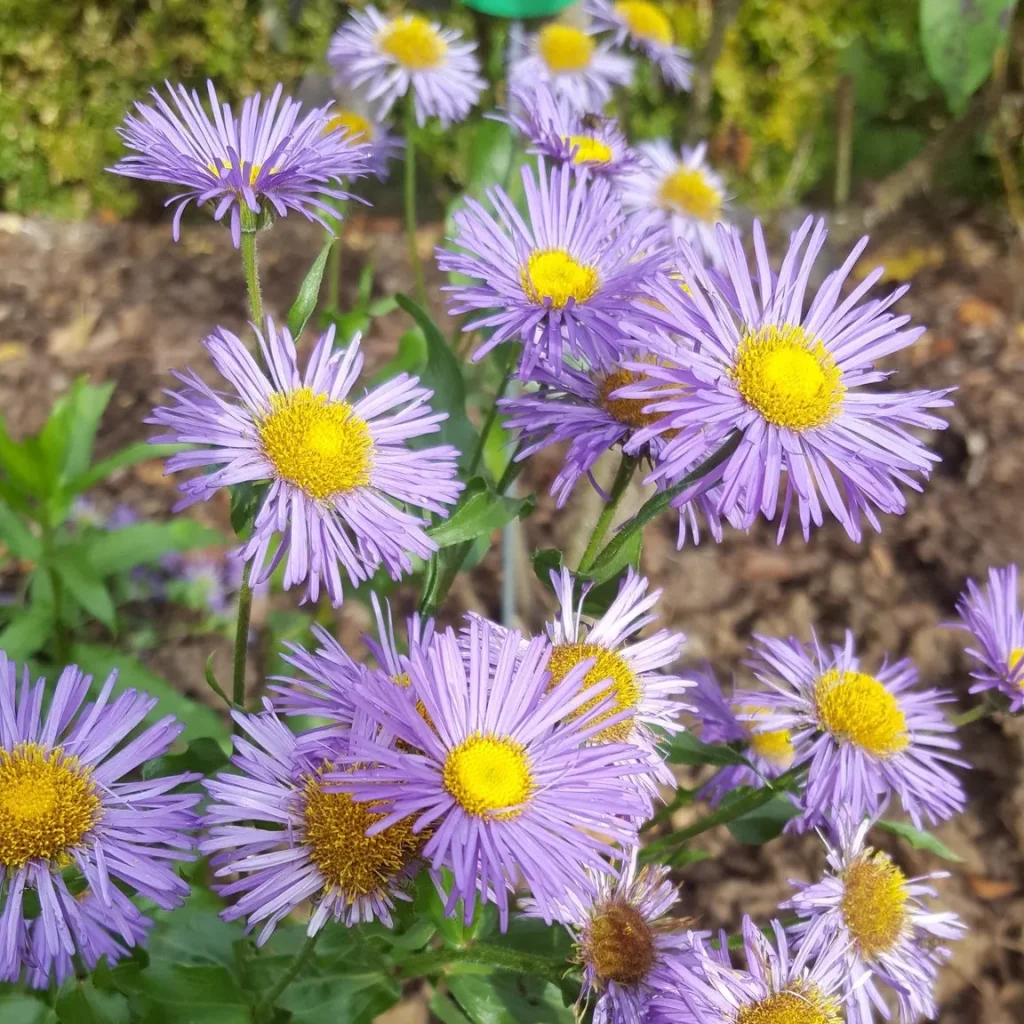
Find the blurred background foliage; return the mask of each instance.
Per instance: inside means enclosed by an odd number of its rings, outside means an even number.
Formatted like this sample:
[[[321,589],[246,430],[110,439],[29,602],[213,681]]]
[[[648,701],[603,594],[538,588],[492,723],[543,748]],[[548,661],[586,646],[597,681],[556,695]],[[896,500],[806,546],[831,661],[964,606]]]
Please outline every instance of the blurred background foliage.
[[[0,0],[0,184],[4,209],[71,217],[128,215],[155,191],[102,172],[122,151],[114,129],[132,102],[166,78],[199,86],[210,76],[228,100],[281,81],[293,86],[323,67],[327,41],[349,6],[337,0],[101,0]],[[708,131],[713,157],[726,169],[741,199],[758,209],[780,208],[820,194],[830,196],[834,176],[837,84],[848,75],[854,92],[853,183],[886,176],[916,156],[950,117],[941,91],[928,73],[920,41],[918,0],[744,0],[728,32],[714,74]],[[687,103],[662,89],[656,77],[644,71],[619,110],[635,139],[686,135]],[[468,144],[463,134],[427,130],[423,141],[435,173],[457,185],[465,181]],[[714,0],[668,0],[665,5],[683,43],[699,53],[712,28]],[[500,75],[504,27],[452,3],[411,4],[435,9],[468,31],[495,33],[485,44],[489,67]],[[997,189],[997,177],[982,148],[967,159],[948,162],[959,169],[960,187]]]

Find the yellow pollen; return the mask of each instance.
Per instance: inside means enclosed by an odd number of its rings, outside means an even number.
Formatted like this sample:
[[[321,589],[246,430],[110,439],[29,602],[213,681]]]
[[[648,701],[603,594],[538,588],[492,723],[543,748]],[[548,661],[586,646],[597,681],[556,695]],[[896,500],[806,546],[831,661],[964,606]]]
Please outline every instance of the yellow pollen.
[[[411,679],[408,673],[401,672],[391,676],[389,680],[399,687],[407,689],[411,686]]]
[[[590,65],[595,47],[594,41],[588,34],[577,28],[559,23],[550,23],[540,30],[538,37],[538,52],[550,71],[556,74],[584,71]]]
[[[465,811],[473,816],[506,820],[518,817],[534,789],[534,783],[525,747],[508,737],[476,733],[451,750],[447,756],[442,775],[444,787]]]
[[[378,33],[377,44],[382,51],[392,57],[408,70],[419,71],[437,68],[443,61],[447,53],[448,45],[431,23],[419,15],[408,15],[393,19]]]
[[[645,0],[623,0],[614,5],[614,11],[626,24],[634,37],[664,45],[671,45],[673,41],[673,31],[669,19],[656,5]]]
[[[807,334],[801,326],[785,324],[780,326],[770,325],[744,336],[737,350],[735,367],[729,372],[743,398],[769,422],[777,426],[799,431],[819,427],[831,421],[839,411],[845,391],[841,372],[833,358],[816,338]]]
[[[659,189],[659,201],[662,206],[695,219],[710,222],[716,221],[720,214],[722,203],[722,195],[715,187],[711,185],[700,170],[681,167],[664,178]]]
[[[30,861],[50,861],[62,866],[69,860],[68,852],[79,844],[101,817],[102,806],[88,767],[81,765],[76,757],[66,756],[61,748],[49,749],[32,742],[18,744],[11,750],[0,748],[0,866],[9,870],[21,867]]]
[[[876,757],[886,757],[904,750],[909,744],[906,719],[896,698],[876,679],[868,674],[851,671],[840,672],[832,669],[815,682],[814,696],[818,717],[822,727],[837,738],[851,742]]]
[[[553,648],[548,666],[551,676],[551,687],[558,685],[573,668],[587,659],[596,658],[595,664],[585,675],[580,688],[582,690],[607,680],[610,685],[570,714],[570,719],[585,715],[610,695],[613,699],[611,709],[597,717],[592,724],[599,723],[625,711],[634,711],[642,698],[642,691],[632,670],[618,653],[595,644],[577,643],[562,643]],[[592,742],[624,742],[629,738],[633,727],[632,716],[606,727],[593,737]]]
[[[324,792],[319,779],[310,776],[305,784],[303,813],[305,830],[305,842],[309,849],[310,859],[325,879],[325,892],[340,888],[347,896],[367,895],[379,891],[417,857],[429,836],[428,829],[413,835],[414,816],[407,817],[371,836],[366,835],[367,829],[383,818],[384,813],[373,812],[374,802],[356,803],[344,792]]]
[[[296,485],[312,498],[323,500],[369,483],[373,457],[373,440],[367,423],[354,414],[351,406],[344,402],[329,400],[326,394],[314,394],[310,388],[304,387],[286,394],[271,395],[272,411],[257,423],[264,453],[282,478]]]
[[[604,164],[610,162],[613,156],[611,148],[604,142],[592,136],[580,135],[563,136],[562,140],[575,150],[572,157],[573,164],[578,165],[588,163]]]
[[[903,872],[883,853],[865,850],[847,869],[843,878],[844,890],[841,907],[846,926],[864,956],[870,958],[886,953],[895,946],[903,934],[907,919],[906,905],[908,900]]]
[[[351,110],[344,110],[329,119],[324,129],[325,136],[337,131],[343,132],[345,142],[371,142],[373,138],[373,126],[369,120],[356,112]]]
[[[789,730],[756,731],[757,721],[746,721],[742,723],[749,737],[750,745],[754,752],[774,767],[785,769],[790,767],[794,758],[794,748]],[[741,713],[763,716],[769,712],[765,707],[752,706],[743,706],[739,709]]]
[[[548,299],[554,308],[564,308],[572,299],[575,304],[584,303],[596,293],[599,287],[599,279],[596,268],[578,262],[564,250],[535,250],[529,256],[527,265],[521,272],[521,284],[529,300],[538,305],[545,305]]]
[[[1012,675],[1018,667],[1024,655],[1024,648],[1014,648],[1010,653],[1008,661],[1008,670]],[[1020,689],[1024,690],[1024,677],[1023,675],[1017,684]]]
[[[615,982],[621,985],[637,985],[648,975],[655,962],[655,947],[652,931],[642,915],[629,904],[614,902],[602,907],[585,928],[579,948],[580,956],[585,963],[591,965],[602,983]]]
[[[736,1019],[737,1024],[843,1024],[839,1000],[825,995],[813,983],[797,982],[780,992],[773,993],[755,1003],[741,1007]]]

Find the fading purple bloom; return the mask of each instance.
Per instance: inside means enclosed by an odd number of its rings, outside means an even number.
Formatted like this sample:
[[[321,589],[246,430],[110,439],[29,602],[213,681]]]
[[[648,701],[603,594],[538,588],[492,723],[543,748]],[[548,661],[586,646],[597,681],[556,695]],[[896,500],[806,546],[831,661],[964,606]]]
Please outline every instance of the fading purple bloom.
[[[1012,563],[1004,568],[989,568],[987,581],[982,587],[970,579],[956,604],[962,627],[972,633],[978,647],[967,647],[967,653],[978,663],[971,675],[975,681],[970,688],[971,694],[997,689],[1008,698],[1010,713],[1017,713],[1024,705],[1024,615],[1021,611],[1018,592],[1018,566]]]
[[[343,144],[367,145],[368,149],[366,172],[376,176],[379,181],[385,181],[389,173],[389,165],[392,160],[397,159],[404,149],[404,142],[392,131],[384,118],[376,113],[359,95],[354,93],[341,100],[329,112],[328,127],[340,132]]]
[[[0,651],[0,882],[4,883],[0,900],[0,980],[17,982],[23,975],[30,985],[45,986],[52,972],[60,978],[76,953],[89,965],[121,945],[134,946],[145,934],[144,921],[125,907],[122,886],[168,910],[181,904],[189,889],[171,865],[191,858],[197,794],[173,793],[174,788],[199,777],[188,775],[138,780],[140,766],[165,754],[184,727],[169,715],[147,729],[141,726],[158,701],[129,688],[113,696],[118,674],[114,671],[87,704],[92,679],[74,666],[65,667],[54,687],[44,716],[45,679],[32,684],[26,665],[19,685],[17,667]],[[81,902],[71,893],[66,880],[67,869],[76,869],[92,894]],[[33,891],[39,902],[38,914],[27,917],[26,893]]]
[[[298,371],[296,347],[287,329],[277,330],[268,316],[265,333],[256,332],[267,376],[237,336],[219,328],[203,342],[218,370],[232,385],[239,399],[211,389],[193,373],[175,374],[186,386],[183,391],[169,393],[175,405],[157,408],[148,421],[171,429],[156,440],[192,443],[202,447],[173,456],[167,463],[169,472],[202,467],[221,467],[183,482],[181,507],[209,498],[220,488],[243,482],[271,481],[241,557],[254,563],[253,582],[264,582],[284,559],[284,588],[304,583],[307,599],[316,601],[322,583],[335,606],[343,601],[342,566],[356,586],[383,564],[394,579],[412,570],[411,554],[426,558],[437,547],[424,530],[427,520],[398,507],[400,502],[444,516],[463,486],[455,477],[457,450],[447,445],[411,451],[405,442],[437,431],[448,414],[429,411],[430,391],[403,372],[352,403],[348,399],[362,366],[358,335],[345,350],[333,351],[334,325],[317,342],[303,375]]]
[[[379,106],[381,115],[386,114],[398,99],[411,91],[417,123],[422,127],[430,117],[437,116],[443,127],[464,120],[476,103],[486,83],[479,73],[480,65],[474,53],[476,43],[462,40],[461,31],[443,27],[418,14],[402,14],[387,18],[370,4],[361,10],[352,10],[348,21],[338,30],[329,47],[328,58],[338,78],[344,85],[365,96],[368,102]]]
[[[657,67],[665,81],[676,90],[689,90],[693,69],[689,51],[675,44],[675,35],[671,21],[659,4],[643,0],[587,0],[586,10],[598,28],[615,32],[614,41],[619,46],[627,43],[634,49],[644,53]]]
[[[283,87],[278,83],[265,107],[259,94],[245,99],[240,116],[235,116],[227,103],[221,105],[212,82],[207,83],[212,116],[204,107],[197,92],[165,82],[175,109],[154,89],[155,108],[139,102],[118,131],[127,147],[134,151],[109,170],[120,175],[177,185],[184,189],[164,205],[177,204],[172,223],[173,240],[178,241],[181,218],[189,203],[214,203],[214,219],[219,221],[230,211],[231,237],[236,248],[240,245],[243,206],[254,216],[264,210],[284,217],[292,210],[329,228],[328,218],[338,219],[337,210],[324,202],[324,196],[343,201],[352,197],[340,187],[341,180],[365,175],[368,149],[328,126],[330,105],[312,110],[299,120],[301,105],[287,96],[282,100]]]

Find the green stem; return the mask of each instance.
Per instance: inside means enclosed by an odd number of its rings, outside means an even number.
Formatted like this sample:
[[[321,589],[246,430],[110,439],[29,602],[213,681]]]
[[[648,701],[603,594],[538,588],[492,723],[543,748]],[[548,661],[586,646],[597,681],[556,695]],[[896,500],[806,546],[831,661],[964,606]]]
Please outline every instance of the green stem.
[[[235,708],[245,708],[245,678],[252,599],[252,590],[250,586],[251,561],[244,564],[239,597],[233,659],[233,675],[232,702]],[[234,723],[233,732],[237,733],[239,729],[238,724]]]
[[[261,1011],[274,1007],[279,997],[291,983],[301,972],[314,949],[323,929],[308,937],[292,962],[278,981],[259,1001],[256,1006],[256,1016],[259,1020]]]
[[[400,969],[402,977],[419,977],[443,972],[444,968],[455,963],[479,964],[531,977],[543,978],[559,986],[569,966],[565,961],[503,947],[486,944],[476,944],[461,949],[445,948],[435,950],[410,958],[402,964]]]
[[[637,460],[623,452],[621,460],[612,487],[608,501],[602,510],[577,568],[578,573],[586,572],[592,565],[608,530],[611,526],[620,502],[632,478],[638,464]]]
[[[958,715],[950,717],[951,724],[958,728],[962,727],[987,717],[999,709],[991,703],[986,701]]]
[[[468,468],[467,475],[472,477],[481,462],[485,449],[488,437],[497,419],[499,411],[499,401],[503,398],[512,379],[517,351],[517,346],[513,344],[507,344],[508,353],[504,366],[503,378],[496,392],[490,409],[481,429],[479,438]]]
[[[421,306],[426,310],[427,301],[423,268],[419,255],[416,242],[417,215],[416,208],[416,158],[414,134],[417,129],[413,104],[411,95],[406,98],[405,111],[405,137],[404,202],[410,261],[415,280],[417,299]]]
[[[328,287],[327,294],[328,310],[332,313],[339,312],[340,292],[340,284],[342,264],[342,237],[345,223],[344,214],[347,204],[345,200],[335,200],[331,203],[337,211],[337,223],[332,233],[335,238],[335,243],[329,252],[327,265]]]
[[[263,314],[263,304],[257,262],[257,234],[258,214],[254,214],[243,202],[241,209],[241,253],[249,302],[251,319],[262,330]]]
[[[57,661],[63,665],[69,660],[69,648],[66,625],[63,621],[63,586],[59,575],[52,565],[53,555],[52,545],[53,539],[53,533],[48,523],[43,522],[42,537],[43,563],[47,565],[47,574],[49,578],[53,595],[53,606],[55,630],[54,635]]]
[[[725,803],[686,828],[672,833],[647,845],[640,854],[645,861],[657,860],[666,853],[684,845],[697,836],[713,828],[734,820],[762,806],[772,800],[775,796],[789,791],[802,780],[807,766],[801,764],[784,773],[768,784],[737,799]]]

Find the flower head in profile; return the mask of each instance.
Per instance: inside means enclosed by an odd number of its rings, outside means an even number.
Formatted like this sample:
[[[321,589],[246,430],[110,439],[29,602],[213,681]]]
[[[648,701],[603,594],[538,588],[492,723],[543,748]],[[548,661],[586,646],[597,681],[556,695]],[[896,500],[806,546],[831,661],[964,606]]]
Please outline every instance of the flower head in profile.
[[[342,567],[356,586],[383,564],[395,580],[412,568],[411,554],[426,558],[436,547],[425,532],[426,520],[400,507],[405,504],[444,516],[463,486],[455,479],[457,451],[449,445],[410,451],[407,441],[435,432],[447,414],[430,411],[431,391],[403,372],[353,402],[349,397],[363,365],[357,336],[346,349],[334,350],[334,325],[317,342],[303,374],[298,369],[296,348],[288,329],[278,330],[268,316],[264,333],[256,332],[266,373],[238,337],[219,327],[204,343],[216,368],[234,388],[237,398],[212,389],[191,372],[177,375],[187,387],[169,394],[175,404],[157,408],[148,421],[170,429],[161,439],[201,446],[168,460],[168,471],[217,466],[215,471],[183,481],[181,507],[210,498],[219,488],[245,482],[270,483],[241,557],[254,564],[254,582],[263,582],[281,560],[285,560],[284,587],[305,583],[307,598],[316,601],[322,583],[334,605],[342,603]]]
[[[582,112],[565,96],[554,91],[550,85],[544,83],[533,86],[523,86],[512,92],[508,111],[494,116],[511,125],[530,143],[530,153],[548,158],[554,164],[569,163],[579,175],[591,174],[615,177],[637,164],[637,158],[614,118],[605,117],[598,112]]]
[[[182,214],[190,204],[213,204],[213,216],[218,222],[230,212],[230,227],[235,248],[240,245],[243,211],[254,217],[263,211],[283,217],[293,210],[330,228],[326,217],[337,219],[337,210],[325,202],[325,197],[343,201],[352,197],[343,190],[341,182],[367,173],[368,147],[353,136],[332,128],[330,105],[310,110],[300,121],[301,104],[283,94],[280,83],[264,106],[260,93],[246,99],[238,116],[218,98],[212,82],[207,82],[211,112],[204,107],[198,93],[166,82],[170,103],[156,90],[152,91],[155,107],[138,102],[118,131],[131,153],[109,170],[120,175],[176,185],[183,190],[166,202],[176,206],[172,224],[172,236],[178,241]]]
[[[611,873],[607,859],[636,844],[636,823],[652,806],[630,777],[651,773],[642,751],[626,743],[587,744],[606,725],[603,703],[582,714],[575,713],[596,695],[597,688],[580,689],[583,669],[572,671],[552,689],[547,667],[551,647],[539,637],[521,651],[519,633],[509,632],[493,651],[489,623],[473,618],[462,644],[451,629],[436,638],[430,648],[410,662],[410,688],[380,681],[357,692],[355,700],[396,744],[352,739],[351,760],[368,766],[344,774],[344,782],[358,800],[369,800],[387,812],[372,832],[402,820],[414,820],[414,833],[432,830],[422,853],[435,870],[446,867],[453,873],[453,887],[446,895],[449,914],[462,899],[469,924],[476,898],[497,904],[502,929],[508,925],[508,894],[521,878],[531,892],[540,916],[549,922],[572,893],[584,899],[595,891],[592,872]]]
[[[798,892],[782,906],[796,912],[805,920],[793,929],[797,935],[819,934],[845,952],[843,977],[848,1024],[871,1024],[880,1016],[890,1018],[879,985],[890,989],[897,1002],[901,1024],[938,1016],[933,992],[938,970],[950,953],[944,942],[961,938],[967,928],[954,913],[932,910],[921,898],[936,896],[930,882],[948,876],[942,872],[910,879],[889,856],[864,844],[873,821],[869,819],[852,826],[849,816],[840,815],[836,843],[828,848],[829,871],[815,883],[793,882]]]
[[[581,113],[602,110],[611,98],[614,87],[631,85],[633,77],[633,60],[596,38],[596,29],[586,29],[552,20],[530,37],[513,36],[510,57],[509,83],[513,89],[546,84],[557,94],[565,97],[572,106]]]
[[[713,265],[721,264],[722,256],[714,225],[726,220],[728,195],[721,177],[711,168],[706,159],[706,143],[701,143],[694,148],[684,147],[677,153],[665,139],[640,144],[637,149],[641,165],[628,173],[622,181],[622,198],[627,210],[652,214],[670,239],[688,241],[699,258]]]
[[[373,174],[381,181],[385,181],[389,173],[389,164],[403,151],[404,143],[390,128],[386,120],[360,95],[349,90],[338,89],[342,99],[328,112],[327,129],[337,133],[346,144],[368,146],[366,173]]]
[[[350,926],[375,919],[390,927],[395,900],[409,900],[409,882],[422,866],[420,854],[428,832],[413,833],[411,819],[392,821],[380,828],[384,815],[371,804],[354,802],[347,792],[326,780],[346,751],[346,744],[309,742],[297,736],[273,713],[250,715],[233,715],[245,735],[235,737],[234,774],[223,773],[205,783],[211,800],[204,817],[206,832],[199,849],[211,858],[217,878],[236,878],[215,887],[222,896],[235,899],[221,915],[225,920],[246,919],[248,930],[262,924],[256,943],[263,945],[280,920],[308,901],[313,907],[307,930],[312,937],[330,919]],[[361,718],[348,735],[374,735],[374,727]]]
[[[72,665],[64,669],[49,695],[43,678],[32,683],[27,665],[19,682],[16,666],[0,651],[0,879],[0,917],[4,937],[0,945],[0,980],[44,987],[52,974],[61,979],[75,955],[93,966],[103,954],[133,946],[144,938],[147,923],[135,912],[121,890],[147,898],[167,910],[181,905],[189,889],[173,868],[174,862],[191,859],[197,794],[173,793],[175,787],[199,778],[193,774],[139,780],[141,766],[165,754],[184,727],[170,715],[145,728],[142,723],[158,701],[132,689],[114,694],[118,673],[114,672],[89,700],[92,678]],[[76,878],[84,882],[88,893],[81,901],[68,886]],[[30,912],[28,900],[39,905]]]
[[[792,767],[795,755],[791,734],[785,729],[765,731],[758,728],[758,720],[768,714],[767,710],[754,703],[729,702],[709,665],[695,676],[696,686],[691,695],[695,716],[700,723],[700,740],[708,744],[746,743],[745,755],[750,765],[739,764],[723,766],[701,789],[698,796],[716,806],[726,794],[741,786],[760,786]],[[745,699],[749,701],[753,699],[749,694]]]
[[[474,354],[478,359],[506,339],[522,337],[524,345],[521,373],[525,378],[540,360],[557,369],[563,358],[563,350],[596,363],[613,356],[620,337],[618,318],[625,314],[644,277],[661,263],[661,250],[653,250],[647,225],[628,223],[608,179],[580,179],[567,164],[549,170],[541,159],[536,175],[528,166],[522,173],[527,208],[525,220],[507,194],[497,187],[487,192],[494,214],[472,199],[454,217],[452,248],[437,250],[438,267],[476,279],[474,284],[453,286],[452,314],[483,313],[463,328],[467,331],[490,327],[492,336]]]
[[[675,984],[659,990],[648,1024],[844,1024],[842,988],[844,970],[843,947],[818,930],[812,930],[794,951],[779,920],[770,922],[774,941],[761,931],[747,915],[741,925],[746,969],[733,967],[729,959],[727,935],[722,934],[717,949],[705,945],[699,937],[694,940],[694,955],[681,960],[675,967]]]
[[[480,65],[474,53],[477,44],[463,40],[461,32],[443,27],[418,14],[398,14],[388,18],[371,5],[359,10],[351,10],[349,19],[335,34],[328,51],[328,59],[341,83],[364,96],[385,115],[398,99],[411,91],[417,123],[422,127],[430,117],[437,116],[444,128],[463,120],[475,105],[486,82],[480,75]]]
[[[1018,591],[1018,566],[1012,564],[1004,568],[989,568],[987,582],[980,587],[974,580],[969,580],[957,603],[962,627],[971,633],[977,646],[968,648],[967,652],[975,661],[971,694],[997,689],[1009,699],[1009,711],[1016,714],[1024,705],[1024,615],[1020,607]]]
[[[908,659],[882,665],[873,675],[863,671],[855,654],[853,634],[847,631],[845,644],[824,648],[816,641],[809,647],[794,638],[782,640],[758,636],[751,665],[766,690],[736,694],[736,702],[755,707],[755,712],[738,716],[754,722],[754,729],[769,732],[784,730],[790,735],[795,763],[808,762],[807,782],[802,798],[804,816],[798,827],[815,827],[844,814],[856,820],[878,814],[892,793],[898,796],[916,826],[942,821],[963,810],[966,800],[962,785],[945,765],[968,766],[951,754],[961,745],[949,735],[955,731],[941,708],[954,699],[950,692],[918,688],[917,670]]]
[[[585,900],[569,899],[557,915],[575,939],[577,960],[583,968],[583,1002],[594,996],[593,1024],[645,1024],[654,991],[673,982],[673,965],[692,951],[693,935],[686,930],[686,921],[666,916],[678,899],[677,889],[668,879],[669,869],[661,866],[648,866],[638,870],[635,854],[623,864],[620,877],[594,876],[595,894]],[[539,916],[531,900],[522,901],[525,917]]]
[[[587,0],[586,8],[598,29],[615,32],[614,41],[617,45],[627,44],[632,48],[644,53],[658,68],[666,83],[678,90],[689,90],[693,68],[688,51],[676,45],[674,28],[661,4],[642,0]]]
[[[675,499],[683,504],[708,486],[721,485],[718,509],[723,516],[737,509],[746,528],[761,514],[770,521],[778,515],[780,539],[794,511],[806,538],[828,508],[854,540],[860,540],[863,520],[880,530],[876,510],[901,515],[907,508],[901,485],[919,490],[938,459],[911,430],[938,430],[946,424],[930,410],[950,405],[946,391],[873,391],[868,388],[891,375],[875,367],[876,361],[913,343],[925,328],[907,328],[909,317],[886,312],[907,289],[901,288],[881,300],[862,301],[883,272],[879,267],[842,299],[841,288],[867,243],[862,239],[839,269],[828,275],[804,309],[813,265],[824,244],[826,228],[809,217],[793,236],[778,275],[773,274],[759,223],[753,231],[757,273],[750,274],[739,231],[718,226],[726,267],[724,275],[709,274],[693,247],[680,242],[681,273],[687,292],[665,279],[651,288],[671,324],[655,330],[667,344],[672,333],[688,337],[693,343],[685,357],[645,367],[661,419],[635,437],[634,444],[673,430],[651,477],[674,479],[704,453],[731,438],[739,441],[717,469]]]

